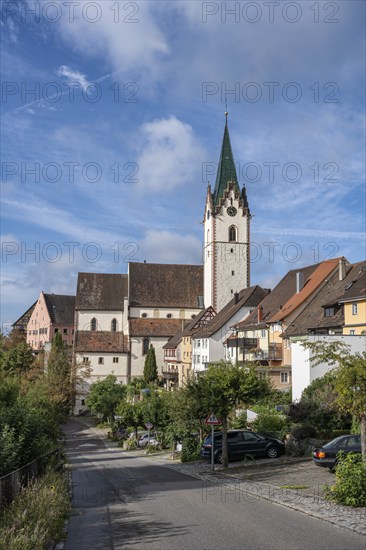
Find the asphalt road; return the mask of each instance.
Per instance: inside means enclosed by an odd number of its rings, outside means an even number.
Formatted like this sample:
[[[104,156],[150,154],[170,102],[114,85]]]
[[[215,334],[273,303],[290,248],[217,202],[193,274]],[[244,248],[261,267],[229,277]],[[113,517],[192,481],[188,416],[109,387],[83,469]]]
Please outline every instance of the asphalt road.
[[[232,490],[229,485],[204,482],[164,466],[155,464],[147,458],[125,456],[117,449],[107,449],[91,428],[72,420],[65,429],[67,453],[72,467],[73,495],[73,511],[70,519],[66,544],[66,550],[153,549],[185,549],[312,550],[366,550],[366,538],[306,515],[241,492]]]

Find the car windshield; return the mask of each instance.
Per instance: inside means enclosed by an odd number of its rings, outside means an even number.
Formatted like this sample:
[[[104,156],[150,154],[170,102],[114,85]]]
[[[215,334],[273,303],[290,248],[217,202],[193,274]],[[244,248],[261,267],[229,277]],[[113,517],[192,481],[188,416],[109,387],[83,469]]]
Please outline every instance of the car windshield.
[[[341,436],[334,439],[328,443],[324,445],[323,444],[323,448],[331,448],[340,446],[342,443],[343,441],[345,445],[346,443],[347,439],[343,437],[345,436]]]

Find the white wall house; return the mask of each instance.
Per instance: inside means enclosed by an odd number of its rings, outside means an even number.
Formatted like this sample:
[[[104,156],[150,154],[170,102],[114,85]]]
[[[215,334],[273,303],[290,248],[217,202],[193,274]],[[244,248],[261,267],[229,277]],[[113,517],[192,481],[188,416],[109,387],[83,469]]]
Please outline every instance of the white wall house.
[[[291,344],[292,354],[292,395],[293,401],[297,401],[301,399],[301,395],[304,389],[315,379],[321,377],[335,367],[325,364],[314,366],[314,360],[313,353],[308,349],[303,347],[302,343],[305,341],[312,342],[324,342],[329,343],[337,341],[343,342],[350,346],[350,353],[363,352],[366,348],[366,336],[350,336],[338,335],[334,336],[328,335],[312,335],[299,339],[294,339]]]

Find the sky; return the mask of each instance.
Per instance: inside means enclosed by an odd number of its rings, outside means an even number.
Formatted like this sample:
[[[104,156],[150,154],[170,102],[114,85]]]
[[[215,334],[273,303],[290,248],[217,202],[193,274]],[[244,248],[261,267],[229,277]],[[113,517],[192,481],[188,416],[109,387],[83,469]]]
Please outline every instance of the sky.
[[[351,263],[365,259],[365,3],[361,1],[262,1],[246,2],[154,1],[14,0],[2,2],[1,34],[2,110],[1,135],[2,154],[1,209],[1,327],[4,332],[38,298],[40,291],[75,295],[78,271],[125,273],[129,261],[202,264],[202,221],[208,181],[214,184],[227,110],[230,136],[240,184],[246,186],[251,213],[251,283],[272,288],[288,270],[344,255]]]

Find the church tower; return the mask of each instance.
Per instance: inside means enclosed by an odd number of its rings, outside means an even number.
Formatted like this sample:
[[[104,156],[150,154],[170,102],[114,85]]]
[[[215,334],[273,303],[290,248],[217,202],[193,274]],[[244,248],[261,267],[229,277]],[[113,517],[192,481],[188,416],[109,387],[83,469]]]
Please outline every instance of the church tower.
[[[218,312],[241,290],[250,286],[250,260],[249,256],[250,234],[250,213],[245,186],[240,190],[238,179],[231,146],[227,121],[227,113],[225,113],[226,121],[214,192],[208,184],[204,218],[203,222],[204,228],[204,301],[205,307],[212,306]]]

